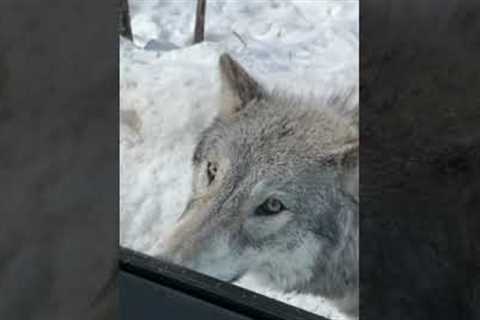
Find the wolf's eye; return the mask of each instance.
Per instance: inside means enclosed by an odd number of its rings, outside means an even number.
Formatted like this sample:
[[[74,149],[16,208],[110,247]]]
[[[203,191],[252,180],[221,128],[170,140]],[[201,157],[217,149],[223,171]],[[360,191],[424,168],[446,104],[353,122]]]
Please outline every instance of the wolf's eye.
[[[270,197],[261,205],[256,209],[256,214],[259,215],[270,215],[279,213],[285,209],[285,208],[282,202],[276,198]]]
[[[216,164],[212,162],[208,162],[207,165],[207,174],[208,184],[210,185],[213,181],[214,180],[218,170]]]

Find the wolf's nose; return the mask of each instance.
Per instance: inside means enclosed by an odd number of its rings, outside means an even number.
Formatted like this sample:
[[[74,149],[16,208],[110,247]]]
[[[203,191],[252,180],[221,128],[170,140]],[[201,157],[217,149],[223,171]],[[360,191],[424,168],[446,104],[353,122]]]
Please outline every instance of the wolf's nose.
[[[165,262],[176,264],[182,264],[182,260],[180,255],[177,253],[173,252],[170,250],[166,248],[164,248],[164,249],[158,252],[155,256],[156,258]]]
[[[240,272],[236,274],[231,276],[231,278],[227,280],[225,280],[226,282],[233,283],[237,281],[241,278],[242,278],[245,273],[246,272]]]

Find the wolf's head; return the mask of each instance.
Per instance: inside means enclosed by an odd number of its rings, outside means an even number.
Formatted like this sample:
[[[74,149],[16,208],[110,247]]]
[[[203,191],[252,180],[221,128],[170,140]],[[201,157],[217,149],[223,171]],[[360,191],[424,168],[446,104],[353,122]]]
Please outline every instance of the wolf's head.
[[[178,263],[226,281],[232,281],[248,271],[258,274],[284,290],[309,291],[340,298],[348,286],[356,283],[357,243],[357,167],[358,133],[351,123],[333,112],[328,104],[340,104],[346,101],[339,97],[325,101],[325,106],[311,107],[303,104],[299,101],[268,92],[228,55],[222,55],[220,59],[223,91],[223,106],[213,124],[202,133],[193,156],[194,175],[192,196],[167,246],[166,256]]]

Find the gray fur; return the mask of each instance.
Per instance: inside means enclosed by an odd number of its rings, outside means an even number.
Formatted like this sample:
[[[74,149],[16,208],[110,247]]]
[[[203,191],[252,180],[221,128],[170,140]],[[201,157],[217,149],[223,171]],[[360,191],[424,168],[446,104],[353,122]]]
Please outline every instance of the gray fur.
[[[264,90],[237,62],[227,55],[222,55],[220,62],[223,84],[223,105],[220,114],[200,138],[193,157],[194,175],[192,196],[186,209],[180,218],[174,233],[167,243],[165,255],[175,262],[227,281],[233,281],[248,271],[282,290],[317,294],[336,301],[340,309],[347,314],[356,315],[358,307],[358,131],[351,121],[333,111],[349,100],[347,95],[327,99],[320,107]],[[272,196],[281,201],[286,208],[280,213],[264,216],[255,211],[267,198]],[[216,168],[216,173],[210,185],[208,183],[211,173],[207,174],[208,166]]]

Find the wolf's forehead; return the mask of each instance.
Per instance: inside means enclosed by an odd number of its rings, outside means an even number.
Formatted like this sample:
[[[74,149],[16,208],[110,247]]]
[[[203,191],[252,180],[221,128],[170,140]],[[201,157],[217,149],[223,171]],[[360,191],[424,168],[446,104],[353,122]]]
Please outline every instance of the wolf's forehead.
[[[292,111],[284,114],[264,110],[222,125],[221,136],[232,155],[240,159],[253,159],[278,165],[300,159],[304,161],[313,160],[320,160],[328,155],[329,151],[344,143],[350,139],[347,128],[342,128],[343,124],[335,118],[315,111],[305,112]]]

